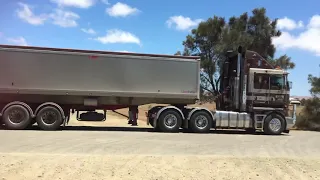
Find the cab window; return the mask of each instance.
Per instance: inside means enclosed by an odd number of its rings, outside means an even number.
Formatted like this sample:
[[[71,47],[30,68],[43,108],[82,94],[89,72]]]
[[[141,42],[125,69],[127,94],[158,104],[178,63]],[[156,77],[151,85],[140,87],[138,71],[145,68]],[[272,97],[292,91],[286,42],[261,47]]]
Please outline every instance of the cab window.
[[[285,85],[284,82],[285,84],[284,80],[284,76],[282,75],[270,75],[270,89],[273,90],[279,90],[283,89],[284,85]]]
[[[266,74],[255,74],[254,77],[254,89],[269,89],[269,76]]]

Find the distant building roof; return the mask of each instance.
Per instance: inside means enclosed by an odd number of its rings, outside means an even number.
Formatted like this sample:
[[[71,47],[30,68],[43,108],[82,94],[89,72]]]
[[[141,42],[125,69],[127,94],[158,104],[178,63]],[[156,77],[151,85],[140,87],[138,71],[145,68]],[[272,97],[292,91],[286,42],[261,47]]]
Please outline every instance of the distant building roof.
[[[292,99],[297,100],[307,99],[311,99],[313,97],[309,96],[292,96],[291,95],[290,100]]]

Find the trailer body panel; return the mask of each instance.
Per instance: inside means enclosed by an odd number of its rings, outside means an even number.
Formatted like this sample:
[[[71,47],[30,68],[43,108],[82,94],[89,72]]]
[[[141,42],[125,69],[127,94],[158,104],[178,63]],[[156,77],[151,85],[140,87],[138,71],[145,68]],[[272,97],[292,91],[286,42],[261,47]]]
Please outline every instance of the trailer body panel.
[[[137,56],[122,54],[110,54],[81,52],[59,51],[32,49],[6,48],[0,47],[0,93],[38,94],[39,95],[66,95],[104,97],[104,96],[117,97],[134,97],[153,99],[153,103],[157,103],[157,98],[171,98],[187,100],[192,103],[199,98],[199,81],[200,61],[193,59],[181,58],[142,56]],[[164,103],[162,99],[160,103]]]

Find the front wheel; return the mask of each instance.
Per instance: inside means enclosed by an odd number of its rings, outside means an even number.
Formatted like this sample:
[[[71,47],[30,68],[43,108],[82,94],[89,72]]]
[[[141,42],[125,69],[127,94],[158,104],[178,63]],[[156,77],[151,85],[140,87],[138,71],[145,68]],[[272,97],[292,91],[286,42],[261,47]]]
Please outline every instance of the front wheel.
[[[267,134],[274,135],[279,135],[284,131],[285,127],[285,121],[283,117],[277,114],[274,114],[274,113],[267,116],[264,122],[264,128],[263,128],[265,133]]]
[[[62,114],[60,112],[56,107],[52,106],[47,106],[43,108],[37,113],[36,120],[39,127],[44,130],[54,130],[58,129],[63,122]]]
[[[206,133],[210,132],[210,128],[212,127],[212,120],[211,116],[208,113],[201,111],[197,112],[196,112],[191,116],[189,124],[190,126],[191,131],[197,133]]]

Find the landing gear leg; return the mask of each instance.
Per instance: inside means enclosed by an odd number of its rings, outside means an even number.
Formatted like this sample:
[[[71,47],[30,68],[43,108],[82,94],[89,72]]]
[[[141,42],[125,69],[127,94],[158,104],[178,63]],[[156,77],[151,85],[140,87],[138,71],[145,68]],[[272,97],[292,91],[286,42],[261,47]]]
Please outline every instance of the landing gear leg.
[[[137,122],[138,116],[138,106],[132,106],[131,109],[131,116],[132,114],[131,121],[131,125],[134,126],[138,126]]]
[[[132,124],[133,123],[132,118],[132,108],[133,107],[129,106],[128,117],[128,124]]]

